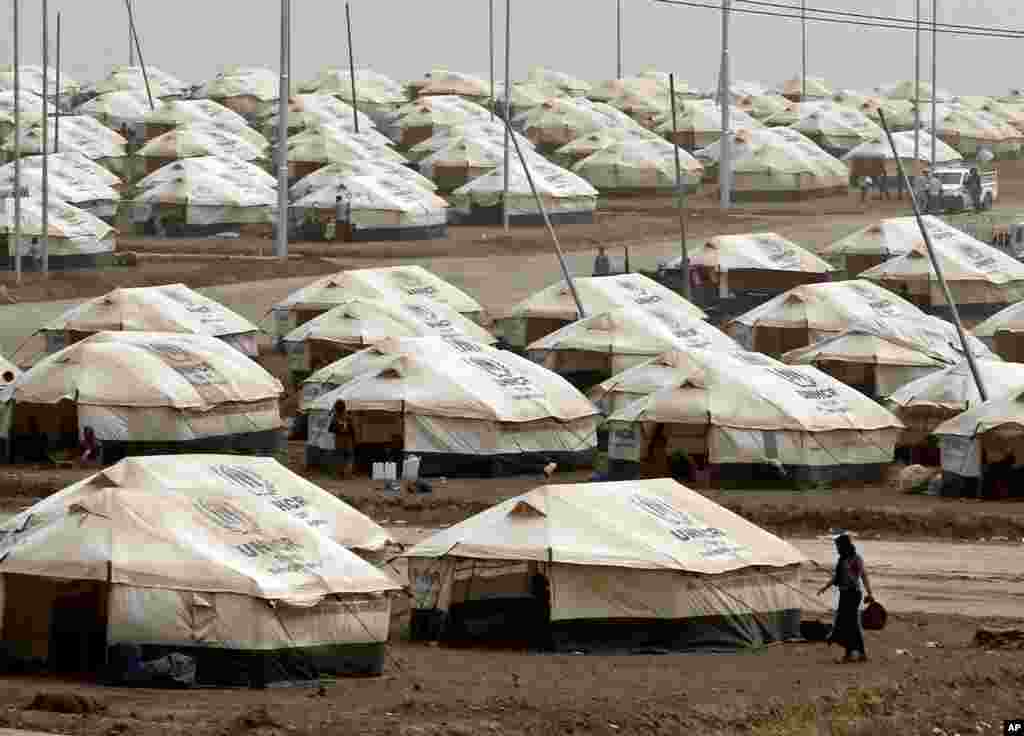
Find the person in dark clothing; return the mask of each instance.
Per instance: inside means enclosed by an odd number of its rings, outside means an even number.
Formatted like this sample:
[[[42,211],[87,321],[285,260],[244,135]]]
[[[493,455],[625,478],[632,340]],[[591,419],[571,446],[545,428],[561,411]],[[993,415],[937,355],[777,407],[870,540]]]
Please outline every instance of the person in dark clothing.
[[[871,587],[863,562],[848,534],[843,533],[834,538],[838,559],[832,579],[819,590],[819,596],[835,585],[839,592],[839,601],[832,630],[827,641],[831,643],[840,643],[846,650],[842,662],[867,661],[860,616],[860,607],[862,600],[866,603],[872,602]],[[867,597],[863,598],[863,590],[867,591]]]
[[[598,247],[598,254],[595,258],[593,276],[605,276],[610,275],[611,271],[610,259],[609,258],[604,247]]]
[[[20,451],[23,460],[30,463],[46,463],[50,462],[49,449],[49,440],[47,434],[43,432],[37,419],[33,416],[29,421],[28,432]]]
[[[889,200],[890,199],[888,178],[884,173],[878,176],[879,195],[879,199]]]
[[[553,647],[551,632],[551,602],[550,585],[546,576],[538,572],[531,577],[530,584],[531,596],[535,599],[536,609],[536,618],[532,633],[535,644],[538,648],[546,650]]]
[[[967,190],[971,197],[973,208],[977,211],[981,211],[982,207],[981,197],[982,195],[982,186],[980,174],[976,168],[972,168],[969,173],[966,182]]]

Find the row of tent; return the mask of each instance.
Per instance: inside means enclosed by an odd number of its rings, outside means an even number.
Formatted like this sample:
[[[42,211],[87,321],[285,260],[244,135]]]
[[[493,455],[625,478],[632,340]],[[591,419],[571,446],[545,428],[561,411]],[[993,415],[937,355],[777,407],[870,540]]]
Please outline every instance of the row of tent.
[[[415,638],[516,640],[558,650],[753,648],[800,636],[799,588],[804,557],[792,546],[673,480],[544,486],[500,504],[403,550],[385,529],[334,496],[272,460],[222,455],[130,458],[62,489],[0,525],[0,600],[4,666],[99,675],[107,684],[163,686],[228,685],[256,687],[334,675],[378,675],[384,668],[394,597],[403,591],[411,595]],[[614,587],[616,596],[594,595],[596,583]]]
[[[725,333],[702,320],[706,314],[671,291],[639,274],[579,279],[576,283],[590,316],[580,321],[566,285],[556,284],[521,303],[498,325],[507,340],[524,346],[531,361],[497,348],[482,307],[470,297],[418,267],[345,272],[313,283],[274,307],[276,328],[296,381],[304,381],[298,405],[306,423],[310,464],[338,465],[397,450],[423,455],[429,472],[515,470],[557,460],[567,467],[590,462],[604,418],[628,409],[619,399],[639,399],[629,371],[637,369],[648,394],[669,386],[654,383],[644,366],[677,352],[688,359],[685,374],[692,375],[700,355],[710,356],[701,371],[726,371],[721,354],[749,354],[747,368],[703,384],[706,402],[729,401],[736,381],[747,380],[751,396],[761,395],[753,365],[761,365],[767,381],[780,374],[843,398],[842,408],[808,404],[791,412],[824,411],[824,427],[839,420],[868,438],[879,468],[891,459],[893,446],[913,446],[898,417],[887,413],[889,425],[867,429],[858,423],[883,411],[872,399],[885,399],[912,380],[958,366],[963,359],[952,327],[874,283],[862,281],[800,285],[727,325]],[[180,285],[155,289],[120,290],[79,307],[44,329],[51,355],[9,384],[8,431],[14,456],[41,433],[73,446],[86,425],[91,427],[113,456],[138,452],[154,445],[272,451],[279,445],[282,422],[278,403],[284,388],[241,353],[255,354],[256,327]],[[1010,308],[978,328],[983,340],[1001,351],[1015,348],[1016,308]],[[728,456],[711,453],[707,438],[718,417],[699,408],[699,436],[710,464],[722,466]],[[739,404],[751,422],[764,424],[758,400]],[[987,345],[972,338],[972,349],[979,358],[998,360]],[[113,368],[135,378],[114,385],[102,378]],[[854,465],[854,453],[834,451],[833,466]],[[629,421],[641,430],[652,421],[642,412]],[[682,374],[657,369],[669,384]],[[641,443],[633,451],[648,458],[650,447]],[[826,456],[803,458],[816,468]],[[733,426],[738,418],[730,414],[721,426]],[[708,249],[721,259],[721,247]],[[639,443],[643,432],[630,430]]]

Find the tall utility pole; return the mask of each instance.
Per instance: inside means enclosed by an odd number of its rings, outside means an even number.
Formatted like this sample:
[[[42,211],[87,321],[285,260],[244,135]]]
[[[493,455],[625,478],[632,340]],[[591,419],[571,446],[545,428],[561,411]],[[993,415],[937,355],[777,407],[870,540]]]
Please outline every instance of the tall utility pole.
[[[495,90],[495,54],[494,31],[494,0],[489,0],[489,11],[488,15],[489,27],[489,58],[490,88],[491,92],[490,99],[491,119],[494,120],[496,115]]]
[[[136,64],[135,55],[134,34],[132,28],[131,16],[132,12],[131,4],[131,0],[126,0],[129,16],[129,66],[133,68]]]
[[[509,231],[509,214],[507,201],[509,189],[510,165],[510,132],[511,126],[510,109],[510,96],[511,92],[510,71],[510,0],[506,0],[505,57],[504,115],[506,123],[504,130],[503,190],[502,207],[503,226],[505,231]]]
[[[936,166],[937,112],[937,0],[933,0],[932,15],[932,64],[931,119],[931,128],[932,140],[930,165],[933,172]]]
[[[60,151],[59,144],[60,122],[62,86],[61,69],[61,14],[59,11],[56,16],[56,78],[55,101],[55,112],[54,147],[55,153]]]
[[[21,165],[20,160],[21,154],[20,145],[21,139],[20,116],[20,30],[19,9],[21,0],[13,0],[13,33],[14,75],[13,79],[14,117],[14,253],[16,276],[16,283],[20,285],[22,279],[21,196]]]
[[[144,60],[142,53],[137,31],[134,22],[133,7],[130,0],[125,0],[129,19],[129,27],[132,38],[137,54],[147,94],[148,102],[151,110],[155,110],[155,104],[153,98]]]
[[[729,16],[731,0],[722,0],[722,48],[720,81],[722,89],[721,102],[721,119],[722,135],[720,141],[719,174],[720,194],[720,205],[722,209],[729,209],[731,205],[731,185],[732,173],[731,150],[732,145],[730,123],[731,94],[729,52]]]
[[[40,269],[45,277],[48,273],[49,248],[48,235],[48,212],[49,198],[48,175],[48,124],[49,120],[48,111],[48,69],[49,65],[48,32],[48,0],[42,0],[42,62],[43,66],[42,91],[42,110],[43,114],[42,135],[42,208],[40,245],[41,249],[41,262]]]
[[[915,67],[914,90],[914,172],[916,176],[920,163],[920,126],[921,122],[920,109],[920,52],[921,30],[920,18],[921,12],[921,0],[915,0]]]
[[[686,212],[685,189],[686,185],[681,172],[679,149],[676,139],[678,134],[677,123],[677,104],[674,81],[674,73],[670,73],[669,78],[674,158],[677,192],[678,212],[680,228],[680,275],[682,279],[684,297],[689,300],[692,296],[691,291],[689,262],[686,239]]]
[[[288,252],[288,125],[290,78],[290,22],[291,0],[281,0],[279,104],[277,153],[278,175],[278,219],[274,253],[276,257],[287,258]]]
[[[359,135],[358,103],[356,97],[356,77],[354,65],[354,53],[352,41],[352,32],[349,3],[346,2],[345,8],[347,31],[351,88],[354,125],[354,132]],[[290,39],[289,41],[289,68],[290,66]]]
[[[622,79],[622,9],[621,0],[616,0],[617,4],[616,21],[616,46],[617,50],[616,75],[616,79]]]
[[[806,99],[807,61],[807,47],[806,24],[806,0],[801,0],[801,45],[802,49],[801,70],[801,103]]]

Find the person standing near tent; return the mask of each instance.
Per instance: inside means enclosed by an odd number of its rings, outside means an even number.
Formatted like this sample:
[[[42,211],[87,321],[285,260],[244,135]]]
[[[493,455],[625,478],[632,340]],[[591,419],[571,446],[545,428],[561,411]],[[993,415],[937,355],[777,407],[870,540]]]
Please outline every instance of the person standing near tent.
[[[861,202],[865,203],[867,200],[869,192],[873,185],[871,177],[867,176],[863,176],[860,181],[861,191]]]
[[[838,556],[836,567],[832,579],[818,591],[819,596],[835,585],[839,593],[839,601],[832,630],[827,640],[829,644],[838,643],[845,647],[846,652],[842,662],[867,661],[860,615],[860,602],[870,603],[874,600],[871,591],[871,586],[863,561],[847,533],[840,533],[834,540]],[[862,597],[865,589],[868,597]]]
[[[605,276],[610,275],[611,269],[610,260],[603,246],[599,246],[597,256],[595,257],[593,275],[596,276]]]
[[[981,204],[982,184],[980,175],[977,168],[971,168],[966,181],[967,190],[971,197],[973,209],[977,212],[982,210]]]
[[[888,200],[890,199],[889,193],[888,180],[883,172],[878,178],[879,200],[883,199]]]
[[[943,208],[942,203],[942,182],[934,172],[929,177],[929,196],[930,212],[934,213],[941,212]]]
[[[927,214],[930,212],[929,191],[929,183],[930,175],[928,170],[925,170],[922,175],[916,176],[913,183],[914,191],[914,196],[923,214]]]
[[[351,200],[351,195],[347,188],[343,184],[339,184],[336,199],[335,215],[336,225],[336,237],[340,236],[340,239],[346,242],[351,242],[352,238],[353,229],[351,221],[351,213],[352,209]]]

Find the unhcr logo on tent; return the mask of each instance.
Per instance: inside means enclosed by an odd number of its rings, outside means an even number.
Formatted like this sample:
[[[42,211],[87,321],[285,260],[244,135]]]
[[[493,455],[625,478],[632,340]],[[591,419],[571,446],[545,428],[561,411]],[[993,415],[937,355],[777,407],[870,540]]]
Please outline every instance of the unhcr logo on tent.
[[[220,478],[240,487],[256,496],[271,496],[276,495],[277,491],[273,483],[259,474],[247,467],[239,465],[222,464],[210,465],[210,470]]]
[[[195,500],[193,504],[195,508],[203,517],[212,522],[218,527],[234,534],[249,535],[259,532],[259,527],[250,517],[228,501],[223,499],[204,498]]]
[[[432,285],[420,278],[415,274],[407,271],[397,270],[392,272],[392,277],[399,289],[412,296],[423,296],[432,297],[436,295],[437,289]]]

